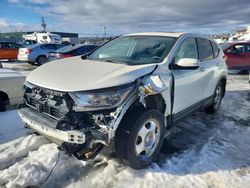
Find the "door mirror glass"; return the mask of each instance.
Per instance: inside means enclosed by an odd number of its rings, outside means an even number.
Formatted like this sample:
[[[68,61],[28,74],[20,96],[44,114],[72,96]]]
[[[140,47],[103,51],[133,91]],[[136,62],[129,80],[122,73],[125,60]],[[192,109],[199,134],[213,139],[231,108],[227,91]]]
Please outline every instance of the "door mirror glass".
[[[179,59],[177,63],[176,61],[176,65],[180,68],[185,68],[183,69],[188,68],[195,69],[199,67],[199,61],[198,59],[190,58],[181,58],[183,59]]]

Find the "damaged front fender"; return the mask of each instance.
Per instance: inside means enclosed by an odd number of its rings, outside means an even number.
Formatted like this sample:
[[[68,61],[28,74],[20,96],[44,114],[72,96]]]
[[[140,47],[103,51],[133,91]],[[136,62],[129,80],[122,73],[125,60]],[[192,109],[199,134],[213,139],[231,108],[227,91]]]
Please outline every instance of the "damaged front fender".
[[[140,101],[146,109],[146,105],[145,99],[147,96],[159,94],[163,97],[166,106],[164,114],[165,118],[166,117],[171,114],[171,104],[172,106],[171,94],[173,82],[173,77],[170,75],[148,75],[150,76],[145,76],[142,81],[142,85],[139,88],[139,97]]]

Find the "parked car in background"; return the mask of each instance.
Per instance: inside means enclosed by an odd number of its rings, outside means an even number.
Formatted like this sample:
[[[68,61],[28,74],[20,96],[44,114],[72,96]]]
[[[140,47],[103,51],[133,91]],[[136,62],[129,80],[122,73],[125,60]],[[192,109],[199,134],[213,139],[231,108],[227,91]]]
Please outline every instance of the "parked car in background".
[[[105,44],[88,54],[59,60],[44,65],[31,72],[27,77],[24,87],[24,103],[19,106],[19,115],[28,127],[52,140],[59,145],[59,148],[81,160],[94,159],[104,146],[109,148],[120,159],[133,168],[140,169],[152,163],[157,157],[166,135],[177,122],[187,115],[199,109],[204,109],[208,113],[214,113],[218,111],[225,92],[227,76],[227,67],[223,58],[223,52],[211,38],[197,34],[151,32],[131,34],[119,37]]]
[[[0,60],[6,59],[8,60],[17,59],[17,56],[19,48],[23,47],[22,45],[12,42],[0,42]]]
[[[7,69],[2,69],[1,67],[0,72],[0,112],[5,111],[7,105],[15,105],[19,104],[22,100],[23,96],[23,86],[22,86],[25,81],[25,76],[18,72]]]
[[[58,50],[54,52],[50,52],[48,56],[48,60],[51,61],[57,59],[65,58],[74,56],[83,55],[92,51],[98,47],[98,45],[91,45],[77,44],[75,45],[69,45],[59,49]]]
[[[54,51],[59,49],[64,46],[61,44],[54,44],[48,43],[50,44],[46,44],[36,43],[38,44],[31,45],[24,48],[20,48],[18,54],[18,60],[23,61],[25,61],[31,64],[34,64],[41,65],[47,62],[48,54],[49,52]]]
[[[250,70],[250,42],[235,42],[233,43],[226,43],[221,45],[221,46],[223,49],[225,55],[224,56],[229,69],[242,70],[242,71],[246,70]]]

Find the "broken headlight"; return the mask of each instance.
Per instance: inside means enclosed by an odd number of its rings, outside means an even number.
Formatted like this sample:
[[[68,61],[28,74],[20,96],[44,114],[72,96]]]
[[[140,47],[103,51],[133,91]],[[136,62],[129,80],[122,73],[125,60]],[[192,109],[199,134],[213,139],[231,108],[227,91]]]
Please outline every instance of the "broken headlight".
[[[91,91],[86,91],[70,93],[70,95],[73,99],[75,102],[75,106],[72,108],[76,111],[90,111],[102,109],[114,108],[120,105],[134,88],[134,84],[126,84],[126,85],[110,88]]]

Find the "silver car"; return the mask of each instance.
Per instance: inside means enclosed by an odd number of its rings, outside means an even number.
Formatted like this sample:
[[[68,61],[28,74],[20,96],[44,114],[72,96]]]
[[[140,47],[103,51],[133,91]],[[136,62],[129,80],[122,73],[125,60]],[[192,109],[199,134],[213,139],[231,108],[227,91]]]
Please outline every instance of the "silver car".
[[[47,62],[48,53],[52,51],[54,51],[64,46],[60,44],[46,44],[36,43],[38,44],[31,45],[24,48],[20,48],[18,54],[18,60],[21,61],[25,61],[31,63],[29,64],[34,64],[41,65]]]

